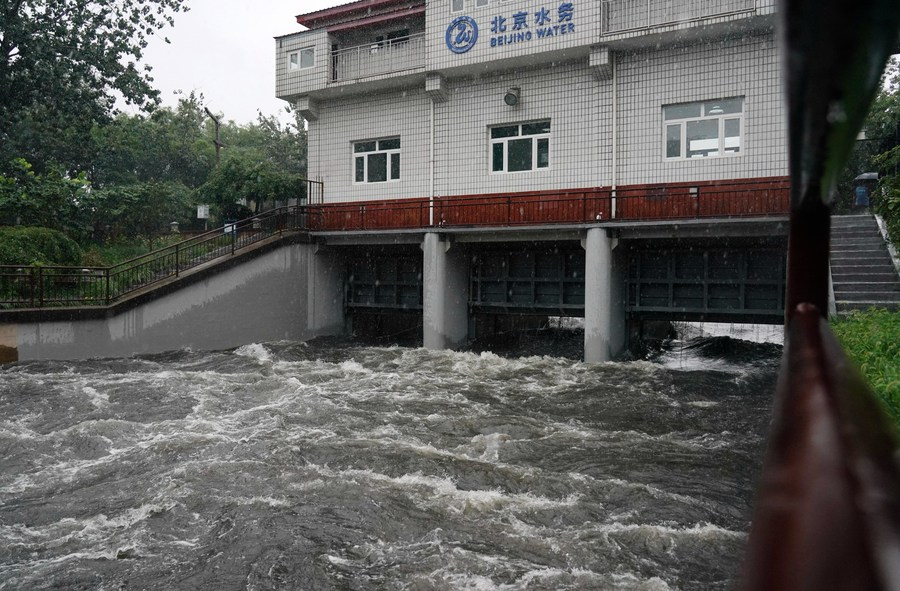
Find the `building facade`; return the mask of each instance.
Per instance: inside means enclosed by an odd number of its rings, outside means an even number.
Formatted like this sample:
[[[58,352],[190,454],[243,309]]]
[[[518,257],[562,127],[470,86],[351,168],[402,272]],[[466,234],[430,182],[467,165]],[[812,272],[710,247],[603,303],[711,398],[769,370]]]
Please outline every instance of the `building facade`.
[[[774,0],[361,0],[296,17],[308,30],[276,39],[277,96],[295,105],[309,124],[309,178],[325,182],[324,203],[360,202],[537,193],[546,196],[574,191],[601,191],[623,195],[651,187],[654,192],[725,184],[783,185],[787,172],[786,128],[780,86],[780,59],[774,27]]]

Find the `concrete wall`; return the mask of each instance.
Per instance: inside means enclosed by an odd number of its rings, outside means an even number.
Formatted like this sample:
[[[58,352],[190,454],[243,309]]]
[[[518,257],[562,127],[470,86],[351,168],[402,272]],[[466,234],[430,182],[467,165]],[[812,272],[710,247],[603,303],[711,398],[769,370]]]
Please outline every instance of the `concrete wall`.
[[[323,334],[338,334],[343,330],[341,266],[332,257],[316,255],[314,245],[300,244],[282,247],[151,301],[106,318],[79,320],[0,324],[0,347],[15,348],[19,360],[42,359],[70,359],[94,357],[117,357],[185,348],[216,350],[250,343],[285,339],[302,340]]]

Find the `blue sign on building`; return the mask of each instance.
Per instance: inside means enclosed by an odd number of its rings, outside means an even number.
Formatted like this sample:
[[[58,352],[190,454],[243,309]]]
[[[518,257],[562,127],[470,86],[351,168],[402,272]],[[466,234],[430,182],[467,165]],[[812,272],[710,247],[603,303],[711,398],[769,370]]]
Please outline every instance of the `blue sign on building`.
[[[468,16],[460,16],[453,20],[446,32],[446,43],[449,49],[455,53],[460,54],[468,52],[476,43],[478,36],[478,27],[476,21],[472,18]]]

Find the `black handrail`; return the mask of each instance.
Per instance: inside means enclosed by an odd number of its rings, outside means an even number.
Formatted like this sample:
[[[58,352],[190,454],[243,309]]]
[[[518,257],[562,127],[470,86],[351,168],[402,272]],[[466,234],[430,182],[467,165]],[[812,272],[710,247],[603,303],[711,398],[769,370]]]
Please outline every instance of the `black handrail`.
[[[238,250],[285,232],[300,231],[306,229],[308,205],[277,208],[218,228],[109,267],[35,266],[0,266],[0,310],[11,309],[80,306],[106,306],[136,291],[180,275],[184,272],[215,260],[234,255]]]

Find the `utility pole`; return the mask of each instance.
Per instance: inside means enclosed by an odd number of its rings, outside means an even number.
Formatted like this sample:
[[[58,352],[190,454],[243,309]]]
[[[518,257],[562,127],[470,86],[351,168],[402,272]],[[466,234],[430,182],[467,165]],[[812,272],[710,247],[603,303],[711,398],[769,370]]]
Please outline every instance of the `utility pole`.
[[[219,119],[215,117],[208,107],[204,107],[204,109],[209,118],[214,122],[215,128],[215,136],[214,143],[216,154],[216,164],[219,165],[220,155],[220,148],[223,147],[220,141],[220,123]]]

